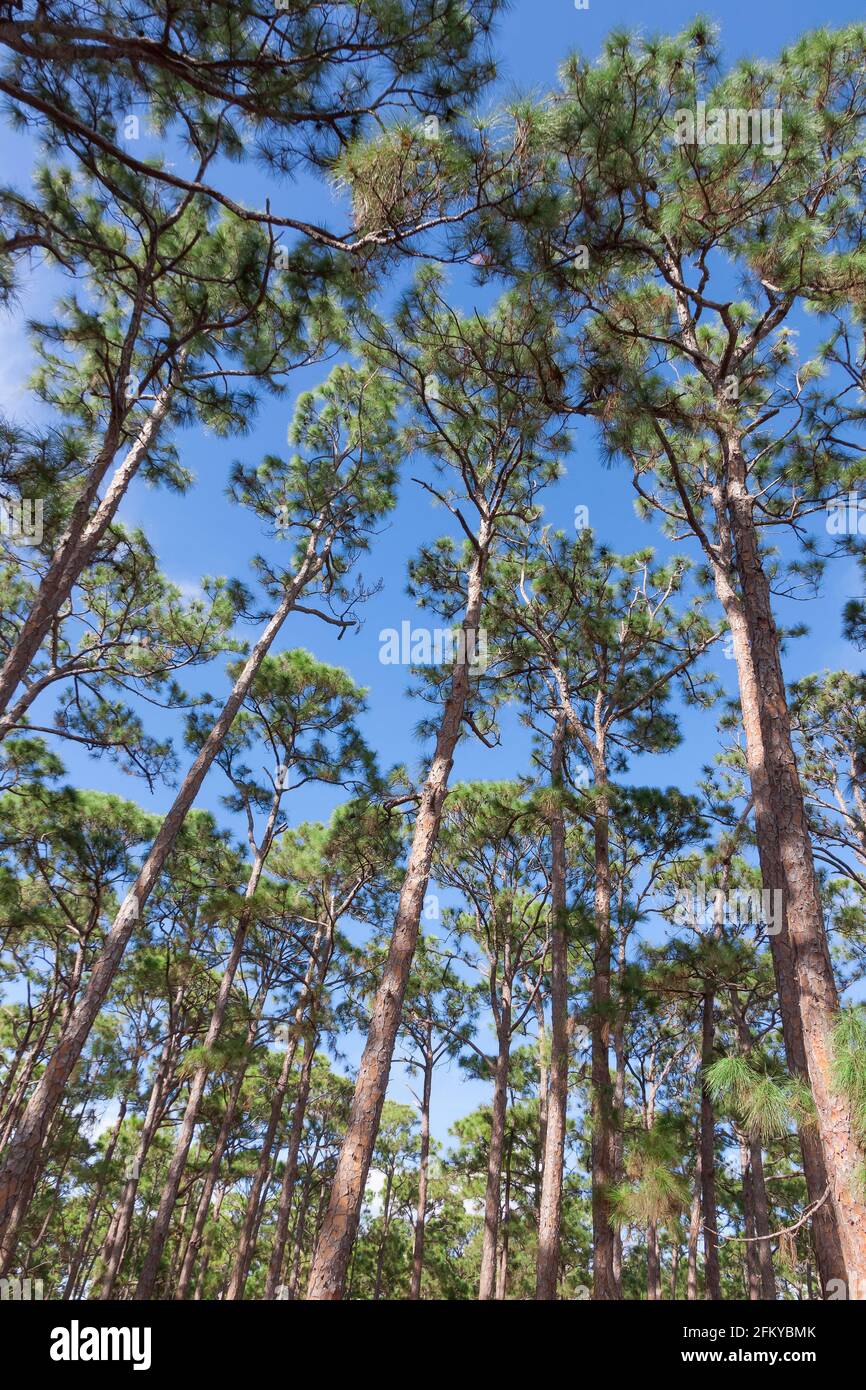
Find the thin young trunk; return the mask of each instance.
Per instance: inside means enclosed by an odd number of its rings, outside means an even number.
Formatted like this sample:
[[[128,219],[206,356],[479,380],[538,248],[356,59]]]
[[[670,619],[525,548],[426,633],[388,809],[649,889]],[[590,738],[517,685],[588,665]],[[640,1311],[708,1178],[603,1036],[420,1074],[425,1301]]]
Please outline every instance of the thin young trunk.
[[[696,1126],[694,1150],[695,1154],[695,1175],[689,1226],[687,1253],[687,1301],[698,1301],[698,1281],[697,1258],[701,1221],[701,1194],[702,1190],[701,1167],[700,1122],[699,1119]]]
[[[507,1297],[509,1266],[509,1254],[511,1219],[512,1157],[513,1147],[513,1131],[509,1138],[506,1150],[503,1210],[500,1232],[501,1236],[497,1266],[495,1300],[504,1302]]]
[[[485,1198],[484,1228],[482,1248],[479,1294],[479,1301],[493,1300],[495,1294],[496,1262],[498,1240],[508,1081],[510,1060],[511,1015],[510,981],[506,974],[503,979],[498,1034],[498,1047],[494,1081],[494,1088]]]
[[[433,1059],[431,1043],[432,1025],[428,1023],[420,1122],[419,1184],[414,1236],[412,1271],[409,1301],[420,1300],[423,1268],[430,1142],[430,1104],[433,1070]]]
[[[373,1297],[374,1301],[379,1301],[381,1297],[385,1253],[390,1223],[390,1211],[393,1182],[393,1172],[389,1171],[387,1175],[383,1204],[382,1230],[377,1255],[377,1263]]]
[[[297,1035],[286,1051],[273,1097],[267,1126],[263,1140],[256,1171],[248,1196],[226,1298],[230,1301],[241,1299],[253,1251],[253,1236],[271,1162],[272,1151],[282,1111],[297,1046]]]
[[[178,1302],[186,1299],[201,1244],[222,1159],[235,1121],[241,1089],[249,1066],[246,1061],[238,1069],[233,1081],[216,1141],[208,1166],[184,1256],[174,1297]],[[258,1020],[258,1015],[251,1022],[246,1038],[245,1049],[249,1049],[254,1041]]]
[[[89,1202],[81,1237],[70,1265],[67,1280],[61,1298],[65,1301],[72,1298],[80,1270],[85,1261],[92,1231],[108,1179],[110,1167],[116,1148],[129,1103],[129,1092],[123,1095],[116,1121],[112,1129],[102,1162],[102,1172]]]
[[[647,1300],[652,1301],[661,1301],[661,1275],[658,1233],[658,1224],[654,1219],[648,1223],[647,1236]]]
[[[340,1300],[360,1217],[368,1173],[379,1126],[408,979],[417,942],[422,910],[456,746],[460,735],[469,688],[469,664],[480,620],[484,574],[490,537],[489,527],[483,523],[477,537],[477,549],[468,576],[463,651],[453,670],[451,688],[440,723],[433,759],[421,794],[410,853],[385,966],[373,1004],[368,1035],[358,1073],[346,1135],[338,1161],[329,1203],[312,1263],[307,1298],[313,1300]]]
[[[19,633],[0,671],[0,713],[5,712],[16,690],[26,675],[51,624],[70,595],[77,579],[92,559],[132,480],[148,452],[154,446],[176,389],[176,373],[159,394],[147,419],[114,475],[103,499],[90,517],[90,509],[117,449],[118,440],[113,433],[106,442],[90,470],[85,488],[76,503],[69,522]],[[8,716],[0,720],[0,741],[23,716],[32,698],[25,693]]]
[[[823,1288],[833,1279],[866,1278],[866,1208],[857,1176],[862,1159],[853,1138],[855,1131],[849,1100],[834,1090],[830,1074],[830,1033],[838,1006],[816,879],[803,797],[796,766],[776,628],[749,501],[741,481],[733,487],[730,512],[741,596],[730,583],[730,566],[713,561],[715,585],[731,631],[737,668],[762,879],[766,888],[782,890],[783,923],[769,938],[789,1070],[808,1081],[816,1104],[818,1135],[801,1128],[800,1136],[809,1203],[821,1203],[811,1221]],[[823,1200],[829,1186],[831,1201]]]
[[[159,1122],[168,1079],[172,1068],[175,1049],[175,1040],[171,1033],[166,1039],[156,1070],[151,1088],[145,1117],[132,1165],[132,1172],[126,1177],[114,1219],[109,1227],[101,1254],[102,1278],[99,1298],[106,1301],[112,1297],[129,1236],[141,1171]],[[175,1002],[178,1006],[182,997],[181,986],[176,993]]]
[[[292,1270],[288,1291],[289,1299],[293,1301],[297,1299],[300,1282],[300,1266],[303,1250],[309,1204],[312,1193],[312,1179],[308,1179],[302,1189],[295,1231]]]
[[[207,1060],[196,1069],[190,1084],[187,1102],[162,1190],[135,1296],[136,1300],[149,1300],[153,1294],[181,1180],[185,1169],[210,1069]],[[221,1031],[242,953],[252,913],[250,902],[257,889],[270,840],[267,833],[262,848],[256,852],[245,890],[245,905],[241,912],[226,965],[223,972],[203,1045],[206,1057],[210,1056]],[[275,794],[268,829],[272,829],[279,800]]]
[[[6,1273],[13,1257],[19,1231],[38,1176],[43,1139],[58,1108],[66,1086],[111,987],[136,924],[171,851],[187,815],[264,658],[307,581],[322,568],[323,558],[315,554],[313,534],[303,561],[279,605],[250,654],[221,713],[188,772],[136,880],[110,930],[83,995],[64,1029],[9,1145],[0,1175],[0,1276]]]
[[[594,915],[596,938],[593,973],[591,1030],[592,1034],[592,1143],[593,1299],[598,1300],[615,1300],[621,1297],[614,1270],[615,1233],[609,1195],[615,1181],[615,1120],[610,1069],[611,953],[611,899],[609,843],[609,799],[606,786],[607,772],[603,752],[599,751],[596,761],[595,782],[598,797],[594,813],[594,868],[595,882]]]
[[[766,1301],[776,1300],[776,1286],[771,1243],[769,1239],[770,1232],[769,1209],[764,1172],[763,1159],[760,1142],[755,1140],[749,1140],[749,1151],[752,1197],[754,1212],[756,1241],[760,1274],[761,1298]]]
[[[551,1052],[546,1117],[536,1276],[536,1300],[556,1300],[559,1268],[564,1156],[568,1095],[568,951],[566,921],[566,862],[565,825],[561,796],[566,725],[564,715],[558,714],[555,726],[551,758],[551,790],[554,798],[550,819],[551,867]]]
[[[298,1090],[294,1108],[280,1195],[274,1241],[265,1287],[265,1297],[268,1301],[275,1298],[281,1275],[298,1166],[298,1157],[309,1092],[317,1038],[315,1033],[308,1033],[305,1039],[305,1049]]]
[[[704,1265],[705,1271],[705,1295],[708,1300],[718,1301],[722,1298],[720,1276],[715,1174],[715,1118],[713,1105],[706,1081],[706,1073],[711,1064],[714,1044],[714,997],[711,991],[703,995],[702,1009],[701,1094],[700,1133]]]

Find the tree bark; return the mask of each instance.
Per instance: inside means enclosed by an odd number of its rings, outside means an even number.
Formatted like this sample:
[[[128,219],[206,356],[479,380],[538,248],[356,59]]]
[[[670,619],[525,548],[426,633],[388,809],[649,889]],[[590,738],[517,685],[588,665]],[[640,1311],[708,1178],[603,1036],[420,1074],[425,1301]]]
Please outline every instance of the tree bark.
[[[26,619],[0,671],[0,713],[4,712],[37,653],[50,625],[69,596],[79,575],[92,559],[130,484],[148,451],[155,443],[175,392],[178,373],[160,392],[148,417],[115,473],[102,501],[89,518],[90,509],[120,441],[113,434],[107,439],[90,470],[85,488],[75,505],[68,525],[48,568]],[[24,714],[30,702],[28,698],[24,704],[20,700],[12,716],[0,719],[0,741]]]
[[[367,1177],[381,1117],[406,988],[417,941],[423,904],[455,750],[458,741],[469,690],[469,656],[473,651],[481,613],[483,580],[490,538],[489,526],[483,522],[476,539],[477,548],[468,576],[463,658],[454,665],[450,692],[439,728],[433,759],[421,795],[409,858],[384,971],[373,1003],[369,1032],[359,1068],[346,1137],[340,1153],[328,1207],[313,1258],[307,1295],[310,1300],[340,1300],[360,1217]]]
[[[420,1123],[419,1184],[414,1235],[410,1301],[420,1301],[423,1269],[430,1143],[430,1104],[433,1070],[433,1058],[431,1042],[432,1024],[427,1025],[427,1051],[425,1057]]]
[[[503,978],[498,1035],[498,1047],[494,1079],[494,1088],[485,1198],[484,1231],[483,1235],[479,1292],[479,1301],[493,1300],[495,1292],[496,1268],[504,1145],[511,1038],[511,990],[510,981],[506,973]]]
[[[592,993],[591,1041],[592,1105],[592,1144],[593,1298],[597,1300],[616,1300],[621,1297],[614,1270],[615,1232],[608,1193],[616,1181],[616,1136],[609,1054],[610,1044],[611,978],[611,901],[609,847],[609,800],[606,788],[607,772],[603,754],[599,753],[596,760],[595,783],[597,798],[594,814],[594,866],[595,882],[594,915],[596,937]]]
[[[568,953],[566,903],[566,866],[565,821],[560,798],[566,728],[565,716],[559,713],[556,720],[551,758],[551,789],[555,798],[550,819],[551,867],[551,1054],[547,1102],[536,1277],[536,1300],[556,1300],[559,1268],[564,1156],[568,1097]]]
[[[823,1289],[833,1279],[866,1279],[866,1208],[857,1176],[863,1159],[853,1138],[856,1132],[849,1100],[836,1091],[831,1079],[830,1034],[838,1009],[802,791],[797,773],[776,625],[743,474],[743,460],[736,449],[732,456],[733,479],[727,513],[734,542],[739,594],[730,580],[731,564],[712,556],[716,588],[731,631],[737,668],[762,879],[766,888],[782,890],[784,921],[770,940],[788,1068],[808,1081],[815,1101],[819,1134],[802,1129],[800,1136],[809,1201],[818,1203],[829,1185],[832,1199],[819,1207],[811,1221]],[[725,514],[719,504],[722,535]]]
[[[0,1170],[0,1276],[9,1270],[20,1228],[38,1176],[43,1141],[71,1075],[115,977],[133,930],[171,851],[187,815],[264,658],[307,581],[322,568],[323,558],[315,554],[313,535],[303,562],[246,662],[221,713],[190,768],[132,888],[114,922],[81,999],[61,1033],[58,1043],[24,1112]]]

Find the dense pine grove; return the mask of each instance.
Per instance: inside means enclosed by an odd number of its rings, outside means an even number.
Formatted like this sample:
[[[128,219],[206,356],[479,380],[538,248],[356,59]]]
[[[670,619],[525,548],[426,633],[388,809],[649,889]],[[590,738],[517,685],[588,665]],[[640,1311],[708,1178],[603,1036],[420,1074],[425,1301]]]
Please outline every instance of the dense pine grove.
[[[673,35],[610,33],[599,56],[563,51],[548,91],[516,96],[496,80],[500,0],[88,0],[26,0],[0,7],[0,88],[11,157],[0,188],[0,290],[5,331],[30,335],[30,384],[0,416],[0,1293],[60,1300],[804,1300],[866,1297],[866,599],[866,25],[814,30],[760,60],[726,63],[722,34],[704,19]],[[234,465],[218,479],[233,535],[213,538],[212,571],[191,591],[160,558],[158,528],[131,524],[139,491],[200,527],[199,493],[212,441],[231,441]],[[408,696],[398,707],[412,756],[396,762],[394,713],[352,669],[362,645]],[[834,626],[848,665],[802,675],[813,621]],[[607,489],[606,508],[582,505],[588,476]],[[286,444],[262,425],[279,401]]]

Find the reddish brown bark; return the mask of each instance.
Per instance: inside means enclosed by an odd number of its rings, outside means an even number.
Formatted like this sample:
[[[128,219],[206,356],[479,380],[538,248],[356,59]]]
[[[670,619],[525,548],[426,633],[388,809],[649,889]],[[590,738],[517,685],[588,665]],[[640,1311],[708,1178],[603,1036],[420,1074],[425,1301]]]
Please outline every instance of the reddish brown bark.
[[[410,853],[383,975],[373,1003],[369,1031],[358,1074],[348,1126],[311,1269],[307,1298],[318,1300],[341,1299],[363,1202],[364,1192],[381,1115],[409,974],[418,936],[423,904],[456,745],[459,737],[469,689],[468,658],[473,651],[480,618],[483,576],[491,533],[483,524],[477,538],[477,549],[468,578],[463,659],[455,663],[449,695],[440,724],[434,754],[420,799]]]
[[[811,1225],[823,1287],[832,1279],[862,1279],[866,1273],[866,1209],[858,1176],[862,1158],[852,1136],[856,1133],[849,1101],[836,1090],[831,1077],[830,1034],[839,1007],[827,943],[802,790],[796,766],[779,646],[767,579],[761,561],[751,508],[742,477],[743,461],[735,450],[729,519],[735,547],[740,593],[731,584],[732,556],[714,562],[715,584],[730,627],[737,666],[762,880],[767,889],[782,889],[784,913],[782,928],[770,937],[787,1061],[792,1072],[808,1080],[817,1108],[818,1134],[803,1130],[800,1135],[809,1202],[820,1203],[829,1185],[831,1198],[817,1209]]]
[[[568,947],[566,925],[566,870],[565,825],[561,803],[558,798],[554,803],[550,819],[551,864],[551,1055],[545,1119],[544,1155],[539,1213],[539,1230],[535,1296],[537,1300],[555,1300],[559,1272],[564,1152],[568,1096]],[[559,713],[555,726],[551,759],[551,788],[557,799],[562,787],[562,773],[566,727],[564,714]]]
[[[0,1176],[0,1274],[6,1272],[13,1257],[19,1231],[39,1173],[43,1141],[61,1101],[66,1086],[109,991],[140,914],[170,854],[185,819],[264,658],[307,581],[322,568],[323,559],[315,551],[315,536],[311,536],[306,554],[284,597],[250,654],[221,713],[190,768],[122,908],[115,919],[81,999],[61,1033],[58,1043],[28,1104],[7,1150]]]
[[[151,412],[114,475],[104,497],[90,517],[90,510],[119,444],[119,431],[112,429],[90,470],[85,487],[75,505],[69,523],[54,555],[23,625],[0,671],[0,712],[5,711],[34,658],[53,620],[71,593],[77,578],[92,559],[132,480],[150,449],[155,443],[176,389],[178,372],[158,395]],[[0,739],[4,738],[26,711],[33,697],[25,694],[6,718],[0,719]]]

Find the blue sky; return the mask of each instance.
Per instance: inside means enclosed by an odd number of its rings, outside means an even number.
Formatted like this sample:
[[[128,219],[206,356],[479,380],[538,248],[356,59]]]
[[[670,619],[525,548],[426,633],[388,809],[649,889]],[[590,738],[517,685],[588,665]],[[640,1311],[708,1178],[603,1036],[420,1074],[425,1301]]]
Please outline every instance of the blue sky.
[[[325,368],[297,372],[280,402],[265,401],[247,439],[222,441],[193,430],[181,436],[181,461],[196,474],[196,485],[182,498],[134,484],[121,510],[123,522],[143,527],[171,579],[193,591],[205,573],[248,577],[248,557],[267,544],[253,520],[224,496],[229,467],[236,457],[253,463],[267,452],[282,452],[294,398],[325,374]],[[402,760],[416,767],[422,751],[411,733],[422,706],[406,699],[407,674],[404,668],[379,662],[379,631],[419,617],[405,591],[407,563],[422,542],[449,528],[410,478],[407,467],[398,509],[362,569],[369,578],[383,580],[383,591],[366,605],[363,630],[337,644],[331,630],[303,615],[288,620],[275,650],[303,644],[323,659],[342,665],[370,692],[364,729],[384,766]],[[489,102],[518,90],[542,92],[552,87],[558,66],[575,48],[594,58],[606,34],[615,27],[674,32],[699,12],[693,3],[590,3],[589,10],[577,10],[571,0],[515,0],[500,26],[495,45],[501,64],[500,86]],[[584,503],[598,537],[620,552],[655,542],[657,526],[636,519],[628,473],[601,467],[592,425],[578,424],[565,478],[546,497],[546,520],[570,530],[576,504]],[[853,0],[830,0],[819,10],[786,0],[767,0],[760,5],[738,1],[699,9],[720,23],[726,59],[770,55],[816,22],[840,24],[863,18],[862,5]],[[819,601],[779,609],[783,621],[806,620],[811,634],[792,645],[785,666],[789,678],[820,668],[861,664],[841,635],[840,612],[845,598],[858,589],[854,564],[834,564]],[[25,392],[29,350],[20,325],[20,315],[47,312],[59,283],[39,271],[24,288],[19,309],[2,326],[7,347],[0,373],[0,405],[16,418],[45,418]],[[631,777],[689,788],[716,748],[714,718],[682,711],[683,746],[667,758],[635,764]],[[173,792],[162,786],[149,795],[146,786],[68,746],[61,750],[73,784],[124,794],[157,813],[167,808]],[[465,741],[458,752],[454,777],[504,778],[527,770],[527,741],[512,719],[507,721],[503,746],[495,752]],[[330,190],[305,178],[270,191],[274,207],[342,227],[345,213]],[[454,1119],[486,1097],[487,1087],[465,1080],[456,1067],[441,1074],[434,1089],[433,1128],[441,1140]],[[326,815],[337,799],[331,790],[310,788],[291,809],[295,822]],[[456,302],[467,309],[488,300],[464,273],[452,279]],[[19,137],[9,137],[13,176],[28,179],[32,151]],[[215,769],[197,802],[227,820],[218,800],[225,787]],[[238,195],[252,204],[265,185],[261,174],[234,173]],[[719,653],[714,666],[730,693],[735,692],[734,666]],[[396,1069],[390,1089],[395,1100],[409,1101],[405,1078]],[[217,695],[228,688],[221,672],[212,668],[203,682]],[[166,720],[178,733],[179,720]]]

